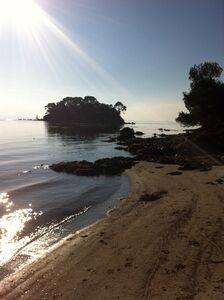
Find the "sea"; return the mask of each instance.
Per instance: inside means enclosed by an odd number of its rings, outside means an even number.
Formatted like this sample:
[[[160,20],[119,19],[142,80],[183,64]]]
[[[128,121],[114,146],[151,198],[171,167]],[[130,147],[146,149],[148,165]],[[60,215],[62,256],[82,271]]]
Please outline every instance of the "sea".
[[[84,160],[93,161],[102,158],[118,156],[131,156],[127,151],[115,149],[116,143],[107,140],[116,136],[116,132],[97,133],[86,128],[79,130],[64,126],[54,126],[41,121],[0,121],[0,280],[37,259],[56,246],[70,235],[104,217],[109,210],[120,205],[120,199],[128,195],[130,188],[129,178],[125,173],[120,176],[100,176],[86,177],[53,172],[48,166],[62,161]],[[126,126],[133,127],[135,131],[141,131],[145,133],[144,137],[149,137],[156,133],[161,133],[161,128],[167,128],[166,134],[177,133],[183,131],[175,122],[136,122],[136,124]]]

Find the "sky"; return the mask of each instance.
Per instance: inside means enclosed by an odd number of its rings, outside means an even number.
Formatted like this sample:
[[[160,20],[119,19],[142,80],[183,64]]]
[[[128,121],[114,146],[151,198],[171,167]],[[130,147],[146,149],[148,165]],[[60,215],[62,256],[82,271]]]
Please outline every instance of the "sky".
[[[127,107],[125,120],[164,121],[173,121],[177,115],[178,111],[183,110],[182,92],[189,89],[188,73],[191,66],[207,61],[216,61],[224,68],[224,0],[79,0],[0,0],[0,119],[9,118],[32,118],[44,116],[44,107],[47,103],[60,101],[67,96],[83,96],[90,95],[94,96],[101,102],[113,104],[121,100]]]

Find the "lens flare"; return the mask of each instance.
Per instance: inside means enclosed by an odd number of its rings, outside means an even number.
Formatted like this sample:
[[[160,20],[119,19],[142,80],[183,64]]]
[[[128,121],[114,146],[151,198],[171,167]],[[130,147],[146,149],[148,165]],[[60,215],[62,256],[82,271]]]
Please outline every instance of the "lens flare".
[[[26,30],[27,27],[32,27],[38,24],[42,17],[41,11],[37,4],[32,0],[0,0],[0,26],[2,27],[11,25],[17,28],[17,30]]]
[[[83,70],[83,66],[90,68],[90,70],[94,71],[94,78],[97,78],[95,83],[103,82],[105,86],[110,86],[121,91],[128,92],[116,79],[112,77],[110,73],[103,68],[72,39],[69,36],[64,28],[59,24],[34,0],[0,0],[0,34],[3,40],[7,40],[8,48],[5,52],[7,57],[9,57],[10,53],[14,53],[16,48],[16,53],[12,55],[11,64],[19,65],[19,69],[27,70],[26,69],[31,63],[39,69],[40,65],[47,66],[56,79],[59,75],[59,63],[61,68],[65,67],[55,53],[55,49],[60,49],[62,46],[76,62],[76,67],[75,74],[79,73],[79,76],[90,86],[94,86],[93,82],[88,79],[87,76]],[[28,57],[32,57],[32,62],[28,61]],[[13,61],[15,55],[17,60]]]

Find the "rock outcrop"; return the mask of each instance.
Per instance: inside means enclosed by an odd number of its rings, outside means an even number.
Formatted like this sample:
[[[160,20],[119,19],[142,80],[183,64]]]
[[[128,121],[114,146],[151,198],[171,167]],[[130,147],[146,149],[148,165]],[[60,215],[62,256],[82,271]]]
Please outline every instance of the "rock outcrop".
[[[83,160],[83,161],[61,162],[50,166],[51,169],[57,172],[64,172],[77,175],[84,176],[110,175],[119,175],[125,170],[132,167],[135,163],[135,159],[128,157],[114,157],[112,158],[107,158],[98,160],[93,163],[94,162],[90,162]]]

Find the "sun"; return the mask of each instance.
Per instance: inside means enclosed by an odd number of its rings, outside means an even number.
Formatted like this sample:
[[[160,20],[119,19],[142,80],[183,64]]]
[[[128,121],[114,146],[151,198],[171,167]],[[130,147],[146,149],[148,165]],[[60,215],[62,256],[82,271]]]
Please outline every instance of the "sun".
[[[120,84],[105,70],[80,47],[66,32],[66,28],[58,21],[54,19],[48,10],[46,11],[38,3],[39,0],[0,0],[0,29],[1,51],[5,54],[6,60],[10,60],[10,65],[13,66],[14,71],[16,65],[22,66],[23,70],[30,68],[30,60],[32,60],[34,65],[38,65],[38,61],[44,62],[49,68],[54,72],[54,76],[59,75],[55,68],[58,64],[58,60],[55,60],[55,51],[56,47],[61,50],[61,46],[68,50],[76,59],[78,58],[97,73],[102,79],[107,81],[111,86],[111,82],[115,86],[120,86]],[[80,74],[83,72],[80,69]]]
[[[16,27],[16,29],[20,30],[22,29],[27,30],[28,28],[38,24],[38,23],[42,17],[43,13],[39,6],[36,4],[34,0],[0,0],[0,25],[1,27],[8,26]]]

